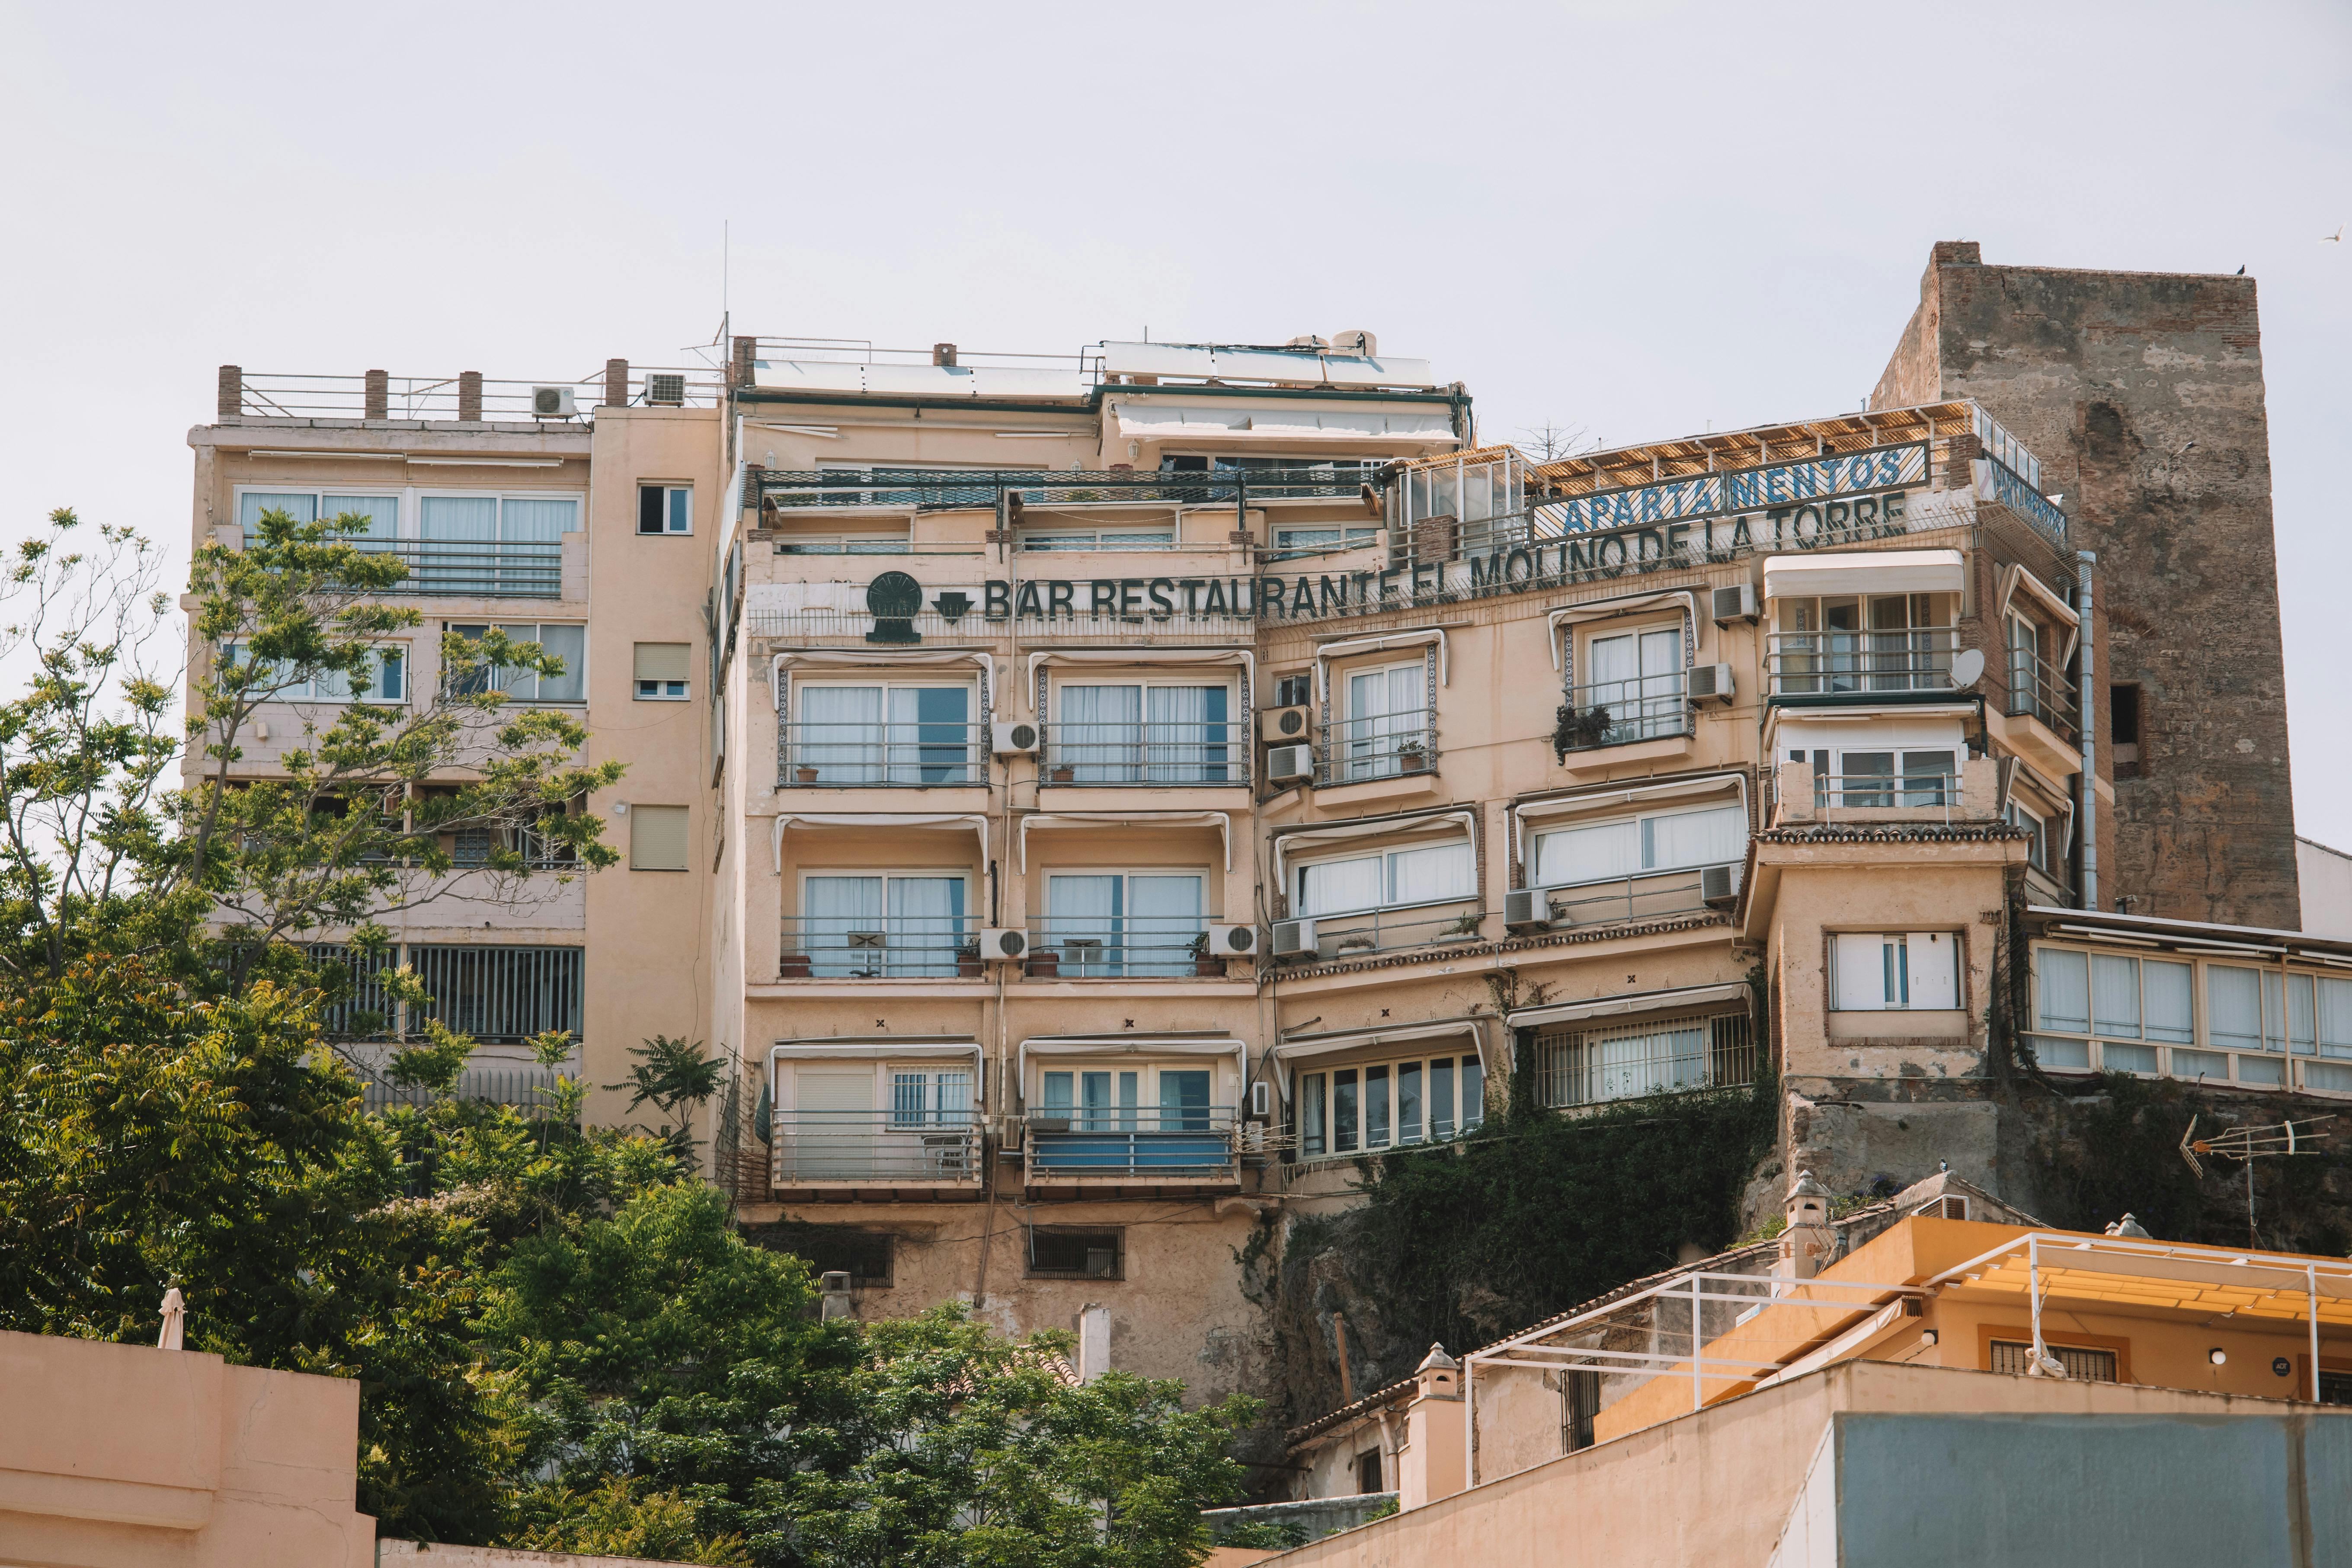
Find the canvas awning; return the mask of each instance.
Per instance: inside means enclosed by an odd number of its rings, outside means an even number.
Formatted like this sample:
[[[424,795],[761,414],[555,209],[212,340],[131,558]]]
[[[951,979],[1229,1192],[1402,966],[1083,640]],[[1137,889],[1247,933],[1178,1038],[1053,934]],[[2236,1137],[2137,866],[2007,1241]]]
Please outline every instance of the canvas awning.
[[[891,830],[969,828],[978,833],[982,863],[986,864],[989,852],[988,817],[981,814],[827,814],[788,812],[777,815],[772,831],[773,867],[777,874],[782,874],[782,848],[785,828],[795,826],[823,827],[867,827]]]
[[[1963,592],[1967,578],[1962,553],[1957,548],[1911,551],[1850,552],[1774,556],[1765,562],[1765,598],[1871,594]]]
[[[1026,837],[1033,828],[1055,829],[1118,826],[1143,827],[1214,826],[1219,831],[1223,850],[1225,871],[1233,871],[1231,814],[1224,812],[1073,812],[1036,813],[1020,818],[1016,832],[1016,868],[1026,874]]]
[[[1516,1028],[1609,1016],[1631,1016],[1751,999],[1751,989],[1744,981],[1629,994],[1518,1009],[1506,1016],[1509,1026]]]

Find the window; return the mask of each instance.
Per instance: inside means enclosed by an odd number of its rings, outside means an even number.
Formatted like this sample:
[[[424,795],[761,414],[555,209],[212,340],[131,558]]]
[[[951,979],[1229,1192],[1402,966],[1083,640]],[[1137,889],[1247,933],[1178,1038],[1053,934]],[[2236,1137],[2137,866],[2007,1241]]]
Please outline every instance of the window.
[[[576,947],[464,945],[410,945],[405,955],[424,990],[434,999],[428,1007],[407,1007],[409,1032],[420,1033],[427,1018],[436,1019],[453,1031],[492,1041],[523,1041],[543,1032],[561,1029],[578,1035],[583,1029],[583,950]]]
[[[2028,834],[2027,849],[2029,866],[2047,873],[2051,868],[2051,848],[2048,825],[2045,819],[2013,800],[2007,809],[2006,816],[2011,825],[2024,830]]]
[[[1755,1071],[1749,1017],[1745,1013],[1717,1016],[1642,1022],[1541,1034],[1535,1041],[1538,1101],[1549,1108],[1565,1108],[1615,1100],[1748,1083]]]
[[[644,484],[639,487],[637,532],[641,535],[684,535],[691,532],[691,487],[682,485]]]
[[[1357,495],[1363,484],[1371,483],[1386,459],[1281,457],[1244,454],[1216,456],[1163,454],[1160,471],[1169,474],[1201,474],[1213,479],[1246,471],[1250,496]],[[1229,484],[1218,500],[1231,496]]]
[[[1046,941],[1058,954],[1059,973],[1064,977],[1176,975],[1193,973],[1193,942],[1203,932],[1200,873],[1054,873],[1047,878]]]
[[[585,626],[578,623],[500,623],[498,627],[512,644],[536,643],[543,653],[561,661],[561,672],[545,676],[528,668],[502,667],[477,669],[458,678],[452,689],[462,695],[495,689],[516,701],[569,705],[584,701]],[[479,641],[488,630],[488,625],[450,623],[447,629],[467,639]]]
[[[1380,545],[1383,533],[1381,524],[1277,527],[1275,531],[1273,559],[1286,559],[1317,553],[1369,548]]]
[[[630,814],[630,866],[632,869],[684,871],[688,868],[688,807],[682,805],[634,805]]]
[[[1634,816],[1537,834],[1531,885],[1544,889],[1627,879],[1654,873],[1739,862],[1744,857],[1748,826],[1745,808],[1738,804],[1660,810]]]
[[[1356,1479],[1360,1494],[1368,1495],[1380,1493],[1384,1490],[1382,1456],[1378,1447],[1363,1451],[1357,1456],[1355,1463]]]
[[[746,1225],[740,1227],[744,1241],[753,1246],[791,1254],[805,1260],[813,1276],[835,1271],[849,1274],[853,1289],[887,1289],[892,1283],[893,1234],[869,1231],[844,1226],[786,1221],[770,1225]]]
[[[1563,1373],[1563,1450],[1571,1454],[1593,1447],[1596,1439],[1594,1422],[1600,1409],[1600,1373],[1591,1370],[1572,1370]]]
[[[2044,1342],[2046,1351],[2061,1363],[2068,1379],[2080,1382],[2115,1383],[2118,1381],[2118,1358],[2116,1351]],[[2032,1342],[1995,1340],[1990,1342],[1990,1372],[2025,1376],[2032,1364]]]
[[[1831,951],[1834,1010],[1855,1011],[1906,1010],[1951,1010],[1960,1007],[1957,932],[1911,932],[1907,933],[1842,933],[1832,936]]]
[[[1770,639],[1773,689],[1781,693],[1819,695],[1948,689],[1955,634],[1950,622],[1958,596],[1948,593],[1780,599],[1779,627]]]
[[[1277,708],[1309,706],[1313,700],[1313,679],[1311,674],[1302,672],[1279,676],[1275,679],[1273,705]]]
[[[1590,637],[1586,665],[1591,679],[1574,691],[1572,705],[1580,712],[1606,713],[1609,721],[1597,743],[1616,744],[1685,733],[1690,713],[1685,694],[1685,646],[1683,627],[1676,626]]]
[[[1298,1078],[1297,1113],[1300,1159],[1308,1159],[1445,1141],[1483,1125],[1484,1092],[1482,1062],[1475,1055],[1421,1058],[1305,1073]]]
[[[2008,617],[2007,635],[2011,713],[2034,717],[2055,726],[2070,722],[2063,706],[2067,697],[2062,675],[2053,665],[2055,650],[2050,630],[2026,616],[2013,613]]]
[[[640,643],[633,645],[634,700],[684,700],[688,698],[690,664],[690,645],[684,643]]]
[[[2137,777],[2140,772],[2143,718],[2142,688],[2137,683],[2116,684],[2109,688],[2111,760],[2117,777]]]
[[[1175,548],[1176,533],[1172,524],[1155,527],[1115,527],[1093,529],[1022,529],[1019,549],[1028,552],[1056,552],[1165,550]]]
[[[960,1126],[969,1121],[972,1108],[972,1074],[970,1068],[936,1068],[925,1067],[895,1067],[888,1070],[891,1089],[890,1122],[895,1129]]]
[[[1035,1278],[1116,1280],[1122,1278],[1123,1234],[1118,1228],[1086,1230],[1055,1226],[1031,1226],[1029,1233],[1029,1276]]]
[[[406,699],[405,671],[406,651],[404,645],[385,645],[371,650],[372,668],[363,684],[355,693],[345,672],[323,670],[306,679],[276,681],[268,691],[256,690],[254,694],[266,700],[313,700],[332,702],[401,703]],[[245,662],[244,644],[227,643],[222,646],[223,663],[233,667]]]
[[[773,546],[775,553],[786,555],[906,554],[911,552],[911,530],[824,535],[793,534],[777,539]]]
[[[1345,716],[1339,721],[1333,752],[1346,779],[1377,778],[1426,768],[1432,750],[1433,715],[1430,709],[1428,664],[1425,658],[1409,663],[1351,672],[1345,679]]]
[[[1083,784],[1219,784],[1245,782],[1240,740],[1228,722],[1231,689],[1227,683],[1065,684],[1055,688],[1048,768],[1054,782]]]
[[[1068,1130],[1082,1132],[1204,1132],[1213,1127],[1212,1069],[1190,1065],[1145,1066],[1129,1068],[1047,1069],[1040,1074],[1040,1095],[1034,1113],[1051,1121],[1067,1121]]]
[[[812,977],[954,976],[967,930],[967,880],[961,872],[911,874],[810,872],[803,879],[803,915],[786,945],[797,945],[807,960]]]
[[[972,717],[977,697],[971,685],[876,683],[856,684],[800,684],[795,700],[799,718],[787,733],[788,776],[795,783],[833,785],[884,784],[903,785],[963,784],[979,782],[978,733]]]
[[[278,510],[289,513],[298,524],[352,516],[366,519],[367,525],[357,536],[346,536],[365,548],[397,539],[401,500],[398,494],[364,494],[325,491],[277,491],[246,490],[238,494],[238,521],[245,542],[249,545],[259,541],[261,513]]]
[[[420,498],[418,528],[421,542],[417,585],[424,593],[486,595],[524,591],[558,597],[560,545],[562,536],[580,530],[580,501],[577,497],[431,495]]]
[[[1811,754],[1815,774],[1816,806],[1891,807],[1941,806],[1958,803],[1959,752],[1952,748],[1891,748],[1875,750],[1814,750]],[[1790,762],[1806,762],[1806,751],[1792,748],[1788,753]]]
[[[1464,900],[1475,896],[1475,867],[1469,841],[1462,840],[1319,861],[1297,868],[1294,907],[1300,916],[1318,916]]]

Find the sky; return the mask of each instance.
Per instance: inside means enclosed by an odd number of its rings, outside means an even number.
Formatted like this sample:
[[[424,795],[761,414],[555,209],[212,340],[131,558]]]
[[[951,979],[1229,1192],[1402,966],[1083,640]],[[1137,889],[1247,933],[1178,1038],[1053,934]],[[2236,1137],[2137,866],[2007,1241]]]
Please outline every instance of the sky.
[[[1470,387],[1486,439],[1552,425],[1614,444],[1858,407],[1912,310],[1931,242],[1967,237],[1993,263],[2252,274],[2260,285],[2299,832],[2352,848],[2352,686],[2340,635],[2352,562],[2337,479],[2351,458],[2352,240],[2320,241],[2352,218],[2352,5],[2338,4],[1595,5],[0,5],[0,542],[25,537],[54,506],[144,530],[185,558],[192,426],[210,419],[218,363],[265,372],[575,380],[613,356],[675,365],[719,329],[984,351],[1069,353],[1107,338],[1267,342],[1359,327]]]

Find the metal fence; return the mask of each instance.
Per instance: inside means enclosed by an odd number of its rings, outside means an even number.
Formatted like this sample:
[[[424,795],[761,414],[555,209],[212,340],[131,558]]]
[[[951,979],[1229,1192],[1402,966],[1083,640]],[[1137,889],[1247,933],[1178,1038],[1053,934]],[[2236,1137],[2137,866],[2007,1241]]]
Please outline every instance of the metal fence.
[[[1228,1106],[1034,1109],[1024,1121],[1030,1177],[1229,1178],[1237,1173],[1232,1134],[1237,1120],[1235,1108]]]
[[[779,974],[783,978],[851,979],[978,976],[983,973],[978,944],[979,921],[960,914],[928,916],[846,915],[784,916]]]
[[[917,787],[986,784],[989,730],[985,723],[911,721],[904,722],[799,721],[782,724],[779,784],[822,787]]]
[[[408,1032],[418,1033],[425,1017],[436,1018],[449,1029],[484,1041],[518,1042],[551,1030],[582,1033],[584,949],[575,947],[411,945],[406,957],[435,1002],[428,1009],[409,1008]]]
[[[1548,1108],[1564,1108],[1651,1095],[1746,1085],[1753,1081],[1757,1065],[1751,1017],[1744,1012],[1713,1016],[1619,1024],[1601,1028],[1542,1032],[1535,1040],[1538,1099]]]
[[[2024,647],[2011,648],[2008,715],[2036,718],[2070,742],[2077,733],[2077,703],[2073,685],[2060,671]]]
[[[589,376],[538,382],[450,376],[342,375],[243,372],[235,389],[240,412],[247,416],[434,421],[470,419],[507,423],[559,424],[588,420],[606,395],[606,378],[601,371]],[[724,394],[720,374],[707,367],[632,367],[627,384],[628,403],[638,405],[716,406]],[[541,414],[537,395],[549,388],[572,393],[572,415]]]
[[[407,566],[407,574],[394,584],[368,589],[371,595],[409,595],[556,599],[562,597],[562,547],[559,542],[465,542],[361,539],[351,541],[361,552],[397,559]]]
[[[520,1110],[546,1112],[552,1105],[560,1074],[553,1069],[518,1067],[466,1069],[460,1076],[452,1097],[459,1100],[515,1107]],[[371,1112],[379,1112],[394,1105],[425,1106],[432,1101],[432,1094],[420,1088],[400,1086],[378,1075],[369,1075],[364,1081],[364,1108]]]
[[[1277,946],[1286,928],[1310,928],[1312,934],[1311,952],[1274,954],[1304,962],[1334,961],[1384,952],[1483,942],[1486,913],[1466,898],[1444,909],[1433,909],[1427,906],[1311,916],[1297,921],[1276,922]]]
[[[1873,631],[1843,630],[1775,632],[1768,634],[1768,670],[1772,695],[1834,695],[1951,689],[1951,660],[1958,648],[1957,627]]]
[[[1690,733],[1692,720],[1684,671],[1678,670],[1653,676],[1591,682],[1568,689],[1569,714],[1557,738],[1565,751],[1575,752]]]
[[[1334,465],[1331,471],[1258,468],[1206,471],[952,470],[881,467],[802,470],[752,469],[746,475],[746,503],[785,510],[834,506],[912,508],[918,510],[996,510],[1013,500],[1023,506],[1062,506],[1131,502],[1184,505],[1230,504],[1244,510],[1253,499],[1358,498],[1366,480],[1360,473]]]
[[[1825,815],[1839,807],[1874,809],[1914,808],[1937,812],[1948,822],[1953,807],[1959,804],[1959,774],[1944,770],[1892,772],[1892,753],[1880,753],[1888,757],[1890,767],[1885,771],[1851,771],[1843,773],[1814,773],[1814,807]],[[1850,770],[1857,759],[1849,752],[1845,760]]]
[[[1542,889],[1552,925],[1570,928],[1629,922],[1695,912],[1706,908],[1703,868],[1694,867]],[[1732,886],[1737,886],[1738,862],[1725,865],[1734,873]]]
[[[908,1109],[901,1110],[778,1110],[773,1113],[771,1165],[772,1181],[780,1187],[821,1183],[904,1183],[926,1184],[980,1181],[980,1117],[972,1110]]]
[[[1095,978],[1126,976],[1175,976],[1202,973],[1222,976],[1225,972],[1223,959],[1211,955],[1202,920],[1197,916],[1049,916],[1031,935],[1032,946],[1026,968],[1032,978]]]
[[[1433,769],[1436,754],[1433,710],[1423,708],[1386,714],[1336,720],[1325,726],[1318,782],[1328,784],[1416,773]]]
[[[1204,721],[1098,722],[1057,721],[1048,726],[1045,777],[1048,783],[1108,785],[1246,784],[1249,780],[1246,733],[1236,722],[1219,720]]]

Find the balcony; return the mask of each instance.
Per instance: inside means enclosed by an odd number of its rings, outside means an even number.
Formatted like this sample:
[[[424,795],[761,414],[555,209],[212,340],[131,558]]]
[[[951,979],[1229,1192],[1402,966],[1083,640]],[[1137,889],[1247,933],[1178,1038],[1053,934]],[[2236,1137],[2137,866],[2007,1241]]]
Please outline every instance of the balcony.
[[[902,1187],[979,1190],[982,1174],[980,1117],[969,1110],[777,1110],[772,1115],[771,1184],[776,1189]]]
[[[1954,689],[1950,670],[1959,635],[1955,627],[1880,631],[1801,631],[1768,633],[1767,670],[1769,694],[1775,699],[1844,702],[1921,693],[1948,693]]]
[[[423,595],[438,596],[562,599],[562,545],[557,542],[468,542],[361,539],[352,541],[362,552],[395,558],[406,565],[407,574],[391,585],[368,590],[374,595]]]
[[[1249,782],[1249,748],[1239,726],[1224,720],[1123,724],[1061,721],[1049,725],[1043,776],[1047,784],[1087,786],[1200,787],[1245,787]]]
[[[813,471],[753,470],[748,478],[757,491],[745,501],[781,510],[823,507],[910,508],[919,510],[1022,510],[1027,507],[1054,508],[1105,504],[1233,505],[1240,511],[1257,500],[1299,499],[1360,500],[1367,477],[1354,463],[1332,463],[1307,467],[1177,471],[944,470],[915,468],[830,468]]]
[[[1344,962],[1386,952],[1454,947],[1485,941],[1486,912],[1467,900],[1454,900],[1439,904],[1319,915],[1275,923],[1274,957],[1305,963]]]
[[[1957,773],[1943,768],[1900,773],[1883,771],[1816,772],[1811,764],[1794,762],[1779,764],[1773,773],[1773,801],[1769,822],[1774,828],[1839,823],[1986,823],[1999,821],[1999,762],[1988,756],[1963,759]]]
[[[1348,784],[1429,773],[1434,770],[1436,754],[1433,710],[1422,708],[1384,714],[1334,721],[1325,728],[1323,747],[1318,760],[1318,784],[1323,786]]]
[[[1631,923],[1696,913],[1717,905],[1727,907],[1736,901],[1740,868],[1736,862],[1717,866],[1684,868],[1591,881],[1552,885],[1532,889],[1543,898],[1544,925],[1551,929],[1580,929]]]
[[[875,979],[981,977],[984,971],[978,946],[979,922],[961,914],[872,916],[831,914],[784,917],[778,975],[782,979]]]
[[[2011,649],[2007,715],[2037,720],[2070,744],[2079,740],[2075,690],[2063,673],[2022,647]]]
[[[1650,741],[1686,737],[1692,732],[1692,713],[1686,695],[1685,672],[1679,670],[1646,677],[1594,682],[1570,688],[1554,742],[1560,754],[1565,754]]]
[[[1031,1186],[1062,1184],[1225,1184],[1239,1181],[1234,1137],[1238,1121],[1236,1107],[1196,1106],[1178,1109],[1144,1107],[1108,1109],[1047,1108],[1032,1111],[1026,1119],[1026,1177]]]
[[[1750,1016],[1743,1012],[1709,1017],[1624,1023],[1600,1028],[1539,1033],[1535,1043],[1538,1098],[1545,1107],[1566,1110],[1653,1095],[1746,1086],[1754,1081],[1757,1061]]]
[[[1049,916],[1032,934],[1026,973],[1032,979],[1081,979],[1192,976],[1223,978],[1226,973],[1225,959],[1210,954],[1203,920],[1196,916]]]
[[[782,725],[778,787],[922,788],[987,784],[988,726],[978,723],[918,721],[900,723],[796,722]]]

